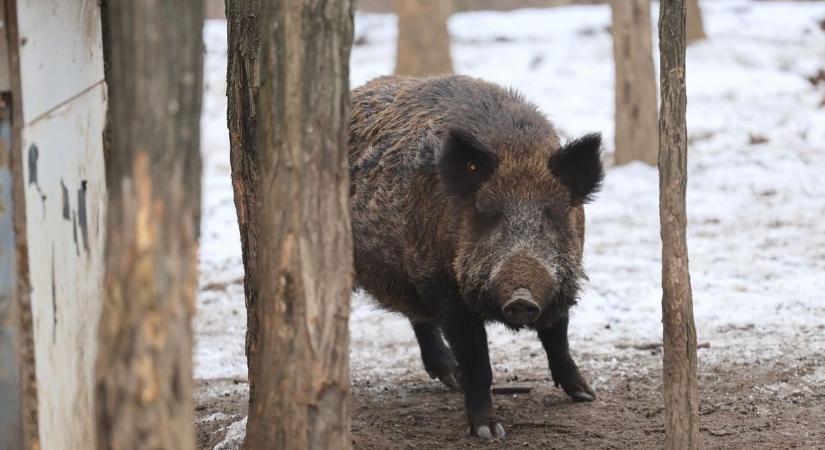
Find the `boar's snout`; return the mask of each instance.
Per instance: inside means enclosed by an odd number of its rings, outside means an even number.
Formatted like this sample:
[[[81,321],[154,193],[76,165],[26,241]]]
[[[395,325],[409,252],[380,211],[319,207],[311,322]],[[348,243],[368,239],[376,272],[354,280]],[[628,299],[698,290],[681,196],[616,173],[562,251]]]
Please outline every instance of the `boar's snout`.
[[[524,288],[520,288],[514,291],[509,301],[506,302],[502,309],[504,315],[508,322],[517,325],[528,325],[534,322],[539,316],[541,312],[541,308],[538,303],[534,300],[530,291]]]

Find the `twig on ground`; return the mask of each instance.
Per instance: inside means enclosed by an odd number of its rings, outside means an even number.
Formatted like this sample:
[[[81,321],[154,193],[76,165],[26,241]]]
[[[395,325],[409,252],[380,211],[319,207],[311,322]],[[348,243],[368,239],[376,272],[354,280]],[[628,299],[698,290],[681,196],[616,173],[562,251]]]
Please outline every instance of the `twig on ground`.
[[[650,350],[657,350],[661,348],[663,344],[660,342],[656,342],[652,343],[630,344],[622,343],[616,344],[615,347],[621,349],[633,348],[634,349],[643,351]],[[699,349],[710,348],[710,342],[702,342],[697,344],[696,348]]]
[[[707,427],[700,427],[700,431],[703,431],[707,432],[713,436],[719,437],[726,436],[733,434],[733,432],[725,430],[721,430],[721,431],[711,429]]]
[[[521,386],[500,386],[496,387],[492,387],[491,390],[493,394],[499,394],[503,395],[512,394],[522,394],[529,393],[533,390],[531,387]]]

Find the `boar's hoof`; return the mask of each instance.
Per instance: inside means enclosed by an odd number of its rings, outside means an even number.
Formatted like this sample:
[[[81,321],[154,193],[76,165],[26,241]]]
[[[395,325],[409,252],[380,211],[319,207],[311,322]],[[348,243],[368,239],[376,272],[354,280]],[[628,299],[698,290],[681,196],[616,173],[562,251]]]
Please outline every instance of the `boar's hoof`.
[[[596,397],[595,393],[593,390],[582,377],[578,372],[575,378],[572,382],[562,382],[561,385],[565,392],[566,392],[573,402],[592,402]]]
[[[488,425],[482,425],[477,427],[474,433],[472,432],[472,428],[468,429],[468,434],[473,435],[486,440],[489,440],[493,438],[493,432],[495,433],[495,437],[499,439],[503,439],[506,435],[505,431],[503,427],[500,423],[495,423],[492,432]]]
[[[491,431],[489,427],[485,425],[478,427],[476,431],[477,436],[482,438],[485,439],[492,439],[492,435]]]
[[[500,423],[496,423],[494,427],[495,433],[498,438],[503,439],[506,435],[505,431],[503,427]]]
[[[461,387],[456,376],[457,370],[456,368],[444,368],[441,370],[428,370],[427,372],[432,379],[438,378],[441,382],[449,388],[454,391],[460,391]]]
[[[573,402],[590,402],[596,399],[596,395],[594,391],[585,380],[576,366],[571,360],[569,365],[562,367],[551,367],[552,376],[556,387],[561,387]]]
[[[431,360],[425,360],[425,369],[431,379],[437,378],[445,385],[452,390],[457,391],[461,391],[460,378],[460,372],[457,363],[451,354],[445,353]]]
[[[588,393],[583,391],[576,391],[569,395],[574,402],[590,402],[594,400],[594,397]]]

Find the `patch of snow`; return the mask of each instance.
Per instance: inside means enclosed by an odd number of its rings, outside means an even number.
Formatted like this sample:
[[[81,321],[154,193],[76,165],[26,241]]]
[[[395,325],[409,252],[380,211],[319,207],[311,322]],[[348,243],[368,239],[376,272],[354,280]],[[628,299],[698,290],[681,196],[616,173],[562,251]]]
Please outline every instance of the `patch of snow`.
[[[214,446],[212,450],[232,450],[240,448],[245,436],[247,417],[232,423],[227,429],[226,435],[222,441]]]
[[[825,18],[823,2],[764,2],[737,0],[702,3],[708,39],[690,46],[687,57],[689,160],[688,205],[688,241],[698,340],[711,342],[711,348],[700,352],[703,361],[769,361],[789,354],[824,351],[821,337],[825,323],[825,185],[821,182],[825,159],[825,109],[819,107],[825,88],[812,86],[804,79],[825,64],[825,35],[816,22]],[[613,70],[609,7],[602,5],[455,14],[449,22],[456,71],[518,88],[555,122],[564,138],[601,130],[609,154],[613,147]],[[572,347],[582,365],[591,370],[594,387],[611,382],[620,359],[635,351],[616,349],[620,343],[655,342],[661,340],[661,278],[657,171],[641,163],[609,168],[603,192],[587,209],[585,264],[590,280],[574,310],[570,327]],[[201,285],[196,322],[195,376],[200,379],[245,377],[243,273],[231,185],[225,112],[226,22],[210,20],[204,30],[206,49],[202,144],[205,161],[202,235],[200,249]],[[425,379],[414,337],[406,318],[377,309],[363,293],[355,294],[350,318],[352,379],[372,381],[377,387],[407,379]],[[363,42],[351,51],[351,86],[357,86],[376,76],[391,73],[395,55],[395,16],[357,13],[356,36]],[[491,358],[496,376],[546,364],[540,344],[530,333],[514,334],[497,325],[489,330]],[[821,384],[822,374],[814,371],[809,381]]]
[[[825,385],[825,367],[820,366],[816,368],[813,372],[803,377],[804,380],[809,383],[813,386],[821,386]]]

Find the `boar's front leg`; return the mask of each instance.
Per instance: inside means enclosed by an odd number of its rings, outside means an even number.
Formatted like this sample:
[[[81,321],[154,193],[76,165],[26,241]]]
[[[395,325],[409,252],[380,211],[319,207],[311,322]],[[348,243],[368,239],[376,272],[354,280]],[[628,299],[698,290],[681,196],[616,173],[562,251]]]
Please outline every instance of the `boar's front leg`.
[[[411,323],[420,348],[422,361],[427,372],[431,378],[437,378],[447,386],[453,390],[460,390],[457,363],[450,350],[444,342],[440,329],[436,323],[430,322],[421,322],[417,323]]]
[[[442,328],[449,344],[457,360],[462,376],[462,383],[464,391],[465,405],[470,434],[486,439],[491,439],[494,433],[498,438],[503,438],[505,434],[504,428],[492,418],[493,411],[491,394],[492,372],[490,365],[486,333],[483,321],[479,316],[468,310],[461,300],[450,300],[444,315]]]
[[[578,369],[569,352],[568,333],[569,317],[565,317],[546,329],[541,329],[537,332],[546,352],[552,377],[556,387],[560,386],[570,396],[573,401],[594,401],[595,393],[585,380]]]

